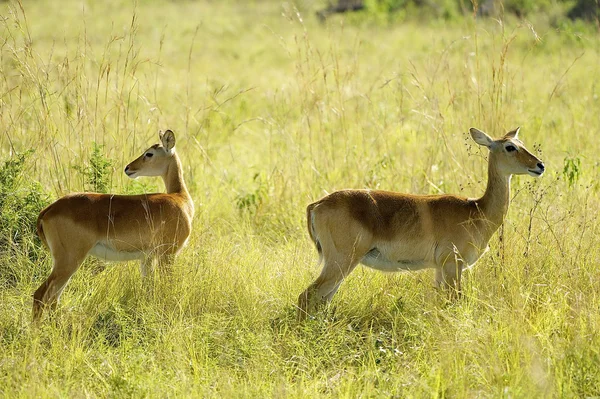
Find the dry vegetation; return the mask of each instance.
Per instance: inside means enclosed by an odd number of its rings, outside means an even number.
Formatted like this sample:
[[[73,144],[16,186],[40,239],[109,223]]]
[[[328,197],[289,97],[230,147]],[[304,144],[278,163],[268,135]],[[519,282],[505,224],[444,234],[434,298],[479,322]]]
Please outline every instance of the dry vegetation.
[[[249,2],[127,1],[86,2],[41,0],[0,4],[0,210],[0,397],[164,397],[169,396],[214,397],[588,397],[600,395],[599,200],[600,42],[596,28],[567,24],[556,30],[543,21],[494,20],[412,21],[391,25],[354,17],[336,17],[321,25],[312,10],[274,1]],[[384,274],[360,268],[345,282],[329,310],[313,321],[295,322],[295,300],[318,272],[316,254],[305,230],[304,207],[327,192],[346,187],[368,187],[424,194],[445,192],[479,196],[485,187],[485,153],[471,143],[466,130],[473,125],[497,136],[519,125],[526,145],[544,159],[548,172],[540,179],[514,178],[512,206],[500,235],[492,239],[490,250],[465,277],[466,298],[450,305],[434,290],[432,272]],[[176,262],[174,280],[157,278],[152,289],[141,284],[137,263],[108,264],[88,259],[66,288],[58,311],[37,330],[30,325],[32,293],[49,272],[51,261],[30,227],[44,203],[72,191],[95,190],[128,193],[164,190],[158,179],[129,181],[121,169],[156,139],[157,130],[173,128],[197,211],[191,241]]]

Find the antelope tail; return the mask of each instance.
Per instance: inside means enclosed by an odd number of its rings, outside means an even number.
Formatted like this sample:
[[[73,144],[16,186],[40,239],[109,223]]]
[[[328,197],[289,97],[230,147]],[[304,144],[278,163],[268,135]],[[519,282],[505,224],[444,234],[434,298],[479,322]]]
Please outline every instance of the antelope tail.
[[[37,230],[37,233],[40,239],[46,248],[48,248],[48,244],[45,235],[43,227],[43,218],[49,207],[48,207],[41,211],[38,217],[36,226]]]
[[[314,226],[314,219],[313,210],[317,204],[314,203],[307,206],[307,224],[308,232],[312,241],[315,245],[319,255],[320,260],[322,257],[322,248],[315,231]]]

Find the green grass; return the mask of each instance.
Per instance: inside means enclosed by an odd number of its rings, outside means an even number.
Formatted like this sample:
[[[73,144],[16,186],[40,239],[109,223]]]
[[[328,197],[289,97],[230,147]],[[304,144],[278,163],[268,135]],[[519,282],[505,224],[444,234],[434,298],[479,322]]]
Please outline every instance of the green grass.
[[[158,278],[151,290],[141,283],[137,263],[107,264],[89,258],[67,286],[57,313],[36,330],[30,325],[32,294],[49,272],[52,261],[31,232],[17,240],[14,226],[1,225],[0,257],[0,397],[321,397],[592,397],[600,395],[599,201],[600,41],[594,27],[564,23],[557,29],[543,19],[528,22],[461,19],[448,22],[410,20],[392,26],[354,16],[317,23],[312,4],[299,9],[274,1],[238,2],[87,2],[43,0],[0,4],[0,150],[2,162],[31,149],[17,187],[7,194],[24,199],[36,180],[52,198],[89,188],[90,158],[104,156],[111,163],[103,172],[113,193],[163,190],[159,180],[129,181],[121,169],[157,139],[158,129],[174,129],[197,211],[190,243],[176,260],[173,279]],[[544,160],[548,171],[541,179],[513,178],[513,200],[502,233],[491,240],[491,249],[465,277],[465,298],[449,305],[433,287],[433,272],[384,274],[359,267],[342,286],[328,311],[304,324],[295,322],[295,299],[318,274],[317,255],[305,229],[305,205],[336,189],[368,187],[423,194],[444,192],[478,197],[485,187],[486,154],[471,142],[466,132],[472,125],[497,136],[519,125],[524,143]],[[28,207],[11,204],[13,212],[36,212]]]

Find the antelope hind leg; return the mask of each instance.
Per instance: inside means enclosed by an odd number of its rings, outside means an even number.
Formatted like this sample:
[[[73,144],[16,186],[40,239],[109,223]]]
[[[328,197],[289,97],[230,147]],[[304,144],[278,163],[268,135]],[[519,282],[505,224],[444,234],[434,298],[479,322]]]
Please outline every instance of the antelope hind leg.
[[[311,314],[317,311],[319,307],[331,301],[345,277],[351,273],[358,263],[356,259],[349,259],[343,256],[338,256],[336,260],[325,259],[324,265],[320,275],[298,298],[298,320],[303,320]]]

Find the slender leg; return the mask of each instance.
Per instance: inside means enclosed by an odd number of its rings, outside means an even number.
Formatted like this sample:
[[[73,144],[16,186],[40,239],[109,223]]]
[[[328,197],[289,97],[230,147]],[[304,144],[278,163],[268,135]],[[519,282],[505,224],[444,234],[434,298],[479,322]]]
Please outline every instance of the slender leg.
[[[162,254],[159,258],[159,267],[164,275],[172,275],[173,271],[173,263],[175,258],[175,254],[173,253],[164,253],[166,254]]]
[[[140,262],[140,269],[141,275],[143,280],[146,280],[153,272],[153,267],[154,259],[151,255],[146,255]]]
[[[372,235],[364,230],[362,225],[352,219],[342,225],[337,224],[338,215],[333,215],[329,212],[320,215],[317,208],[312,212],[311,229],[317,238],[322,252],[323,268],[319,276],[298,298],[298,311],[297,316],[299,320],[303,320],[321,305],[330,302],[343,281],[353,270],[370,248],[372,244]],[[339,216],[344,218],[348,216],[345,211],[339,211]]]
[[[77,270],[87,256],[88,252],[93,248],[96,242],[93,234],[86,234],[86,232],[80,232],[73,234],[70,232],[77,231],[77,226],[71,222],[67,221],[63,221],[58,224],[51,220],[44,222],[44,232],[46,239],[53,261],[53,268],[48,278],[35,292],[33,296],[33,322],[39,322],[45,308],[54,309],[64,288],[71,277]]]
[[[47,279],[34,293],[33,308],[33,318],[34,322],[40,321],[44,308],[49,306],[52,310],[55,308],[63,289],[71,277],[79,267],[85,258],[85,254],[69,259],[69,256],[61,256],[54,259],[54,264],[52,272]]]
[[[443,267],[439,267],[435,269],[435,277],[436,287],[439,289],[444,289],[445,285],[444,278]]]
[[[325,259],[324,266],[319,277],[298,297],[298,319],[303,320],[311,313],[317,310],[320,305],[330,302],[336,292],[343,281],[352,271],[359,262],[351,256],[349,260],[346,256],[338,256],[336,260]]]
[[[454,300],[459,298],[462,296],[461,281],[463,266],[462,262],[458,261],[457,262],[449,261],[440,268],[436,269],[436,282],[439,288],[443,288],[448,290],[449,299]]]
[[[341,285],[342,281],[341,281],[326,295],[325,300],[327,303],[331,302],[333,297],[336,293]],[[353,270],[356,265],[351,269]],[[348,272],[348,273],[349,274],[351,271]]]

